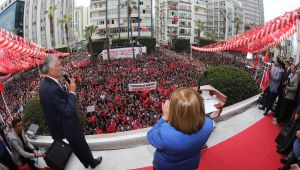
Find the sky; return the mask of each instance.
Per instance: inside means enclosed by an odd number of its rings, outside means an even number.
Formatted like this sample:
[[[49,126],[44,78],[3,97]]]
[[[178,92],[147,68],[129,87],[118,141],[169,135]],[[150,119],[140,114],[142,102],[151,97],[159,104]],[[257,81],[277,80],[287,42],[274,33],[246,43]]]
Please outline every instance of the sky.
[[[265,19],[265,21],[268,21],[287,12],[295,9],[300,7],[300,0],[264,0]],[[75,0],[75,6],[89,6],[90,2],[90,0]],[[0,0],[0,4],[1,4],[6,0]]]

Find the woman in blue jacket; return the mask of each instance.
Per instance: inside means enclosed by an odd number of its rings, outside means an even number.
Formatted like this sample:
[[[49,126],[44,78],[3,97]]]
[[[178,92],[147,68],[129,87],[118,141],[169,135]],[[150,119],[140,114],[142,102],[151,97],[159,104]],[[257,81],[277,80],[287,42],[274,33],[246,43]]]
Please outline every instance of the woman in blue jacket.
[[[162,106],[163,116],[147,134],[148,142],[156,148],[153,162],[155,170],[194,170],[198,167],[200,160],[200,151],[207,141],[213,129],[213,121],[209,118],[205,117],[205,112],[203,100],[197,91],[187,88],[180,88],[172,92],[171,101],[167,100]]]

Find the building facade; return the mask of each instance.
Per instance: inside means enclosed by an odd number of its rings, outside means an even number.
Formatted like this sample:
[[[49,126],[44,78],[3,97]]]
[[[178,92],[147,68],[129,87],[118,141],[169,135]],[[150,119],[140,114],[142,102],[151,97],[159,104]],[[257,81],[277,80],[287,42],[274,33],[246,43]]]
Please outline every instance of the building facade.
[[[98,28],[95,34],[94,33],[92,39],[100,39],[106,37],[105,33],[106,29],[106,11],[107,13],[107,25],[110,30],[110,32],[113,36],[113,38],[128,38],[130,35],[128,11],[127,5],[127,0],[108,0],[108,7],[106,10],[106,0],[91,0],[90,9],[90,25],[94,25],[98,27]],[[132,23],[133,37],[139,36],[143,37],[147,36],[148,37],[154,35],[153,24],[153,19],[151,15],[153,11],[152,5],[153,7],[152,1],[148,0],[137,0],[134,8],[131,15],[132,17]],[[138,21],[140,17],[140,23]]]
[[[48,48],[59,48],[64,47],[67,45],[65,32],[64,25],[58,24],[58,20],[63,18],[64,14],[69,14],[73,16],[74,10],[74,0],[26,0],[25,4],[24,23],[24,37],[26,40],[30,40],[36,43],[44,46]],[[46,12],[51,5],[57,5],[58,9],[55,11],[53,16],[54,20],[54,29],[55,41],[56,47],[52,47],[51,40],[50,25],[50,21],[47,15],[46,16]],[[71,21],[69,25],[69,39],[71,45],[74,40],[73,29],[73,21]]]
[[[85,38],[85,31],[84,33],[85,27],[90,25],[90,7],[84,7],[80,6],[82,7],[75,7],[74,16],[74,41],[79,42],[83,40],[87,40]]]
[[[0,27],[10,32],[13,32],[18,35],[22,37],[23,37],[23,28],[24,4],[25,4],[24,0],[6,0],[0,7]]]
[[[259,25],[264,23],[264,7],[263,0],[237,0],[242,3],[243,8],[244,12],[244,16],[245,24],[254,25]]]
[[[171,43],[173,39],[178,38],[186,39],[190,39],[190,42],[193,43],[197,42],[197,31],[198,29],[195,24],[195,20],[200,20],[204,24],[203,27],[204,29],[206,21],[207,5],[207,0],[156,0],[155,13],[156,19],[155,23],[156,27],[156,36],[157,42],[164,44]],[[200,37],[205,37],[207,32],[203,29],[201,33]]]
[[[216,36],[216,39],[226,39],[239,33],[244,32],[244,15],[242,5],[241,3],[235,0],[209,0],[208,2],[207,23],[208,37],[211,37]]]

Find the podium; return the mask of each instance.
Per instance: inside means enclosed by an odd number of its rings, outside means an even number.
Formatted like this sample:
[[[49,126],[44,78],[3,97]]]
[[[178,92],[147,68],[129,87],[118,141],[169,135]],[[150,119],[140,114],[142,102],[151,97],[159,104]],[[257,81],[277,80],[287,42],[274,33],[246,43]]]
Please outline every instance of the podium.
[[[204,100],[205,109],[206,115],[213,119],[219,118],[225,105],[227,100],[227,96],[226,96],[222,93],[210,85],[203,85],[205,86],[200,86],[199,92],[202,97]],[[193,87],[193,89],[198,91],[198,87]]]

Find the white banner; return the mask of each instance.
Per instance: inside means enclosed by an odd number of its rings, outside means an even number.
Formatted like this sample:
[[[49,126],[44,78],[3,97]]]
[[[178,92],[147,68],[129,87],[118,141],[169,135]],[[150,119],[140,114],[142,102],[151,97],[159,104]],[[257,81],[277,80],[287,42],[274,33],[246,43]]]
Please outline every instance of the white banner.
[[[92,112],[96,111],[95,110],[95,106],[93,105],[94,106],[90,106],[86,107],[87,111],[87,113]]]
[[[115,59],[124,58],[133,58],[132,51],[132,47],[125,47],[127,48],[122,48],[110,49],[110,58],[112,59],[117,58]],[[137,57],[139,56],[143,54],[141,53],[146,53],[147,51],[146,47],[145,46],[143,47],[134,47],[135,52],[135,56]],[[103,60],[107,60],[108,56],[107,58],[107,51],[106,49],[102,51],[101,54],[103,58]]]
[[[143,91],[151,89],[152,90],[156,89],[157,84],[156,80],[155,82],[144,83],[134,84],[130,84],[128,85],[129,89],[129,91],[137,91],[135,90],[139,91]]]

